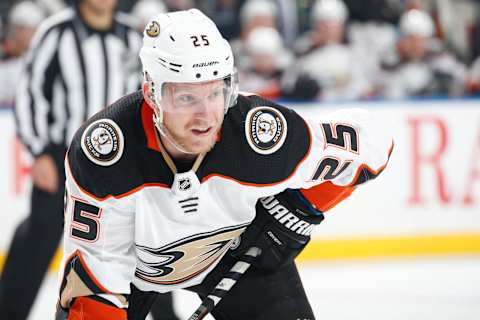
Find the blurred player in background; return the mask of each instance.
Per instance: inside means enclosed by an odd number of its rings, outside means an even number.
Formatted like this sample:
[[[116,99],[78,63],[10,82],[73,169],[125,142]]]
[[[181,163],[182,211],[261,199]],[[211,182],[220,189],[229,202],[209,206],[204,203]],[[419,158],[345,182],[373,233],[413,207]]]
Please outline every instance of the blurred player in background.
[[[133,17],[135,25],[137,26],[139,33],[142,33],[146,25],[152,16],[159,13],[163,13],[167,12],[167,8],[163,2],[159,0],[141,0],[136,2],[132,8],[131,15]]]
[[[348,10],[342,0],[317,0],[313,8],[311,19],[313,28],[297,41],[295,49],[299,59],[285,74],[283,85],[286,95],[293,98],[332,100],[356,99],[368,96],[372,87],[368,78],[366,77],[364,67],[351,44],[346,41],[345,31],[347,26],[348,16]],[[317,84],[317,90],[313,90]]]
[[[245,63],[239,71],[240,90],[255,93],[269,99],[277,99],[281,97],[281,78],[285,69],[293,62],[293,57],[289,51],[285,48],[282,38],[276,29],[268,27],[258,27],[251,31],[246,41]]]
[[[310,18],[311,24],[311,29],[300,37],[295,44],[294,49],[297,56],[303,56],[319,48],[321,48],[330,44],[336,44],[343,43],[345,39],[345,31],[348,20],[348,9],[342,0],[317,0],[313,5]]]
[[[212,313],[216,320],[270,320],[315,319],[296,267],[294,259],[308,243],[312,229],[323,220],[323,213],[347,197],[360,185],[377,177],[386,166],[393,146],[388,129],[367,111],[356,109],[342,110],[315,120],[304,119],[292,110],[256,95],[239,94],[233,52],[211,19],[194,9],[155,16],[146,26],[140,55],[144,73],[142,90],[128,94],[84,123],[75,135],[66,157],[66,197],[63,271],[58,299],[57,319],[108,320],[143,320],[159,292],[187,289],[205,297],[248,248],[255,247],[262,251],[253,265],[213,309]],[[217,291],[226,290],[233,283],[225,280]],[[229,251],[235,242],[239,245],[234,252]]]
[[[34,33],[39,24],[44,20],[45,16],[41,8],[31,1],[23,1],[13,6],[8,15],[5,40],[0,45],[0,107],[12,107],[15,99],[15,94],[24,66],[24,57]]]
[[[247,0],[241,8],[240,13],[241,32],[239,37],[230,41],[236,62],[239,68],[248,68],[248,58],[247,45],[246,45],[249,34],[256,28],[261,27],[277,28],[277,18],[278,8],[272,0]]]
[[[444,95],[457,96],[464,93],[466,82],[466,66],[456,59],[454,55],[445,49],[439,39],[435,38],[435,30],[433,20],[427,12],[413,8],[402,15],[399,23],[400,35],[394,47],[385,53],[381,62],[382,71],[376,78],[378,86],[382,95],[388,98],[404,98],[412,96],[437,95]]]

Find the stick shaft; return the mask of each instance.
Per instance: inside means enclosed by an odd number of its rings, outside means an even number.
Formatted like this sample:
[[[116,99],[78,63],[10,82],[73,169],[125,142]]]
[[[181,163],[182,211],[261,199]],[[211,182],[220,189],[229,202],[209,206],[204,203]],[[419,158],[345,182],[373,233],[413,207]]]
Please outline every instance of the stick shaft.
[[[234,265],[210,293],[202,302],[195,312],[187,320],[202,320],[210,312],[230,290],[247,270],[248,270],[251,264],[256,257],[261,254],[261,250],[256,247],[251,247]]]

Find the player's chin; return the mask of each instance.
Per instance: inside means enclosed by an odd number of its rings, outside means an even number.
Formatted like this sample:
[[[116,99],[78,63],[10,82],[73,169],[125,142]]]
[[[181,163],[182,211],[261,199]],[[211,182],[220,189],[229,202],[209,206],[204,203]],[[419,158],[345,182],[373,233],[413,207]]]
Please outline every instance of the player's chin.
[[[215,135],[208,135],[210,136],[200,137],[202,138],[197,137],[189,146],[190,152],[195,153],[201,153],[210,151],[213,147],[216,142]]]

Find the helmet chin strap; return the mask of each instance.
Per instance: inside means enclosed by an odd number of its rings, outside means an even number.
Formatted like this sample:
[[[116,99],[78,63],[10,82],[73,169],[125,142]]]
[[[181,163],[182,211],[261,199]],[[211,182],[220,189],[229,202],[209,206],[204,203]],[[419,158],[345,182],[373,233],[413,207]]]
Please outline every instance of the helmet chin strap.
[[[160,118],[156,114],[156,112],[154,112],[153,119],[154,124],[159,133],[172,145],[179,151],[182,153],[192,155],[197,155],[197,153],[190,152],[186,150],[175,141],[168,132],[168,130],[163,124],[163,123]]]

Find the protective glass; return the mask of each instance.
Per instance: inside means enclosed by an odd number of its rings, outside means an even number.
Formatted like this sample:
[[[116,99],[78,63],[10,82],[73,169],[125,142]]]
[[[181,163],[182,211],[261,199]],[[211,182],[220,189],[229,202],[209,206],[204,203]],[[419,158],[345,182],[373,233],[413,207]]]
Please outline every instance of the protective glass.
[[[163,112],[178,115],[196,113],[203,113],[225,111],[234,104],[237,96],[237,88],[236,77],[229,76],[225,78],[211,81],[195,83],[164,83],[162,87],[159,103]]]
[[[166,138],[179,150],[184,153],[193,153],[182,146],[182,144],[174,138],[172,124],[177,124],[181,126],[185,123],[193,122],[196,129],[197,133],[208,135],[210,130],[214,128],[210,126],[221,123],[224,114],[236,101],[238,90],[238,81],[236,75],[209,81],[194,83],[181,83],[167,82],[162,85],[160,92],[156,94],[156,103],[154,121],[155,125],[161,134]],[[163,122],[167,118],[170,120],[168,125]]]

